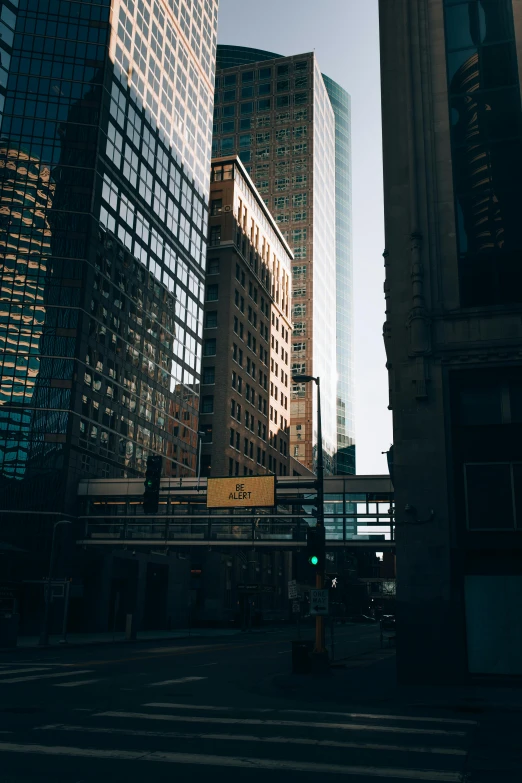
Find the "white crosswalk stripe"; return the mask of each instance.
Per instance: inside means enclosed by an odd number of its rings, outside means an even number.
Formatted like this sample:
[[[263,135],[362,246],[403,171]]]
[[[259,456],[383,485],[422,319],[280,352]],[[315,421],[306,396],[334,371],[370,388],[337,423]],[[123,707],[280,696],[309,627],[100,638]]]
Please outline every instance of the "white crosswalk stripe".
[[[82,686],[94,683],[100,682],[101,681],[100,677],[95,679],[80,680],[63,683],[53,683],[53,687],[60,687],[65,688]]]
[[[167,702],[145,702],[138,711],[110,710],[77,715],[75,724],[53,723],[33,727],[32,741],[24,744],[3,736],[0,742],[0,754],[26,754],[38,756],[78,758],[78,764],[92,764],[107,761],[149,761],[186,767],[207,767],[219,776],[219,769],[238,770],[241,781],[247,780],[248,769],[286,773],[312,773],[323,777],[344,775],[348,780],[368,778],[439,783],[464,783],[467,748],[477,721],[434,715],[404,713],[344,712],[208,705]],[[71,681],[58,686],[71,686],[82,681]],[[179,730],[169,730],[169,724],[179,724]],[[190,681],[194,678],[186,677],[178,680]]]
[[[224,756],[154,751],[144,751],[112,750],[64,746],[47,746],[28,744],[6,743],[0,742],[0,751],[28,754],[63,756],[86,758],[130,760],[135,761],[152,761],[194,766],[199,765],[215,767],[228,767],[252,770],[257,769],[285,771],[313,772],[317,774],[332,774],[351,775],[387,778],[399,778],[420,781],[431,781],[443,783],[462,783],[463,779],[461,773],[432,770],[415,770],[403,768],[354,766],[260,758]]]
[[[23,677],[5,678],[7,679],[0,678],[0,685],[5,684],[9,684],[32,681],[63,677],[70,677],[81,674],[91,673],[93,670],[69,670],[64,672],[47,673],[38,675],[32,675]]]
[[[159,686],[163,686],[175,684],[181,684],[196,681],[208,679],[207,677],[197,676],[189,676],[185,677],[157,682],[149,683],[149,687]]]
[[[355,748],[371,750],[389,750],[394,751],[449,755],[466,755],[466,751],[459,748],[412,746],[354,742],[343,742],[305,738],[293,738],[285,736],[270,736],[266,737],[254,735],[199,733],[175,732],[162,732],[142,730],[131,730],[127,728],[113,728],[91,727],[57,724],[52,724],[47,726],[37,727],[41,730],[55,730],[114,734],[122,734],[126,736],[134,736],[157,737],[179,739],[207,739],[219,741],[248,742],[293,744],[322,747]]]

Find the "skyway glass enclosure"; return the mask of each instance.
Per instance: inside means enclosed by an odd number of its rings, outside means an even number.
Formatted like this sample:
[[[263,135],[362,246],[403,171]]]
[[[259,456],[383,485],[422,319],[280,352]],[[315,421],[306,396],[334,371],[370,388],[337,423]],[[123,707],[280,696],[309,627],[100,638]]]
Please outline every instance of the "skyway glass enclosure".
[[[315,523],[317,493],[314,480],[307,477],[276,477],[276,505],[272,508],[210,509],[206,508],[206,479],[162,479],[158,514],[150,515],[144,514],[142,502],[143,483],[140,479],[120,480],[88,480],[80,482],[78,493],[78,543],[85,545],[140,545],[161,544],[167,546],[192,545],[226,546],[241,545],[300,547],[306,540],[306,529]],[[325,516],[326,538],[329,546],[355,545],[381,549],[394,547],[393,487],[388,476],[333,476],[325,478]]]

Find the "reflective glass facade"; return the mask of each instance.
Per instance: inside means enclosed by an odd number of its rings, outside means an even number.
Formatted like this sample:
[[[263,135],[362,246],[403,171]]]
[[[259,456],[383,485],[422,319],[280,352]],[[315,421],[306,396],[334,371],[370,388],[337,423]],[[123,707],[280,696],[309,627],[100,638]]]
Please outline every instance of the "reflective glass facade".
[[[0,104],[3,111],[0,139],[0,296],[1,301],[0,478],[2,508],[67,509],[74,500],[77,481],[83,477],[140,476],[150,453],[163,455],[166,475],[189,475],[195,472],[203,312],[204,271],[210,148],[210,129],[217,2],[69,2],[20,0],[2,5]],[[147,59],[139,60],[145,41]]]
[[[335,116],[335,203],[336,225],[336,294],[337,298],[336,315],[337,375],[337,442],[336,475],[355,474],[354,367],[353,326],[353,273],[352,250],[352,198],[351,175],[351,101],[349,93],[323,73],[323,78]]]
[[[236,152],[247,168],[294,253],[292,318],[293,332],[291,365],[293,373],[306,373],[321,376],[323,437],[328,471],[332,469],[337,444],[336,407],[336,349],[335,320],[330,317],[335,308],[335,120],[322,77],[313,54],[267,60],[257,51],[239,47],[218,47],[213,148],[216,155]],[[291,454],[310,468],[315,463],[317,435],[315,385],[300,384],[291,389]],[[247,65],[248,52],[259,59]],[[236,65],[220,70],[220,64]]]
[[[465,306],[492,305],[522,301],[522,196],[519,184],[522,176],[522,112],[512,0],[444,0],[446,58],[448,83],[461,304]]]

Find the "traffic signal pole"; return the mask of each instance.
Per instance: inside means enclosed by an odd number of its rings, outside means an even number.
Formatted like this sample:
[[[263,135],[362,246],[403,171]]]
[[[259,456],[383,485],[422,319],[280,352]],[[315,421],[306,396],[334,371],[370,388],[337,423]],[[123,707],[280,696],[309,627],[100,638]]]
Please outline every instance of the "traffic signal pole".
[[[324,472],[323,451],[322,432],[321,409],[320,386],[320,378],[316,377],[317,391],[318,440],[317,479],[317,527],[324,530]],[[315,647],[314,652],[320,655],[325,653],[324,636],[324,617],[317,614],[316,619]],[[324,585],[325,556],[324,547],[324,535],[322,535],[322,553],[319,559],[318,568],[316,576],[316,589],[323,589]]]
[[[317,535],[311,538],[311,542],[319,543],[319,547],[314,558],[310,561],[311,565],[317,565],[316,582],[316,589],[323,589],[324,585],[325,563],[325,538],[324,515],[324,469],[322,431],[320,387],[320,378],[304,374],[296,374],[291,377],[294,383],[307,383],[313,381],[317,384],[317,432],[318,436],[317,467],[317,506],[316,521]],[[312,657],[312,673],[323,675],[330,673],[328,659],[328,654],[325,648],[324,619],[322,615],[316,615],[316,624],[315,645]]]

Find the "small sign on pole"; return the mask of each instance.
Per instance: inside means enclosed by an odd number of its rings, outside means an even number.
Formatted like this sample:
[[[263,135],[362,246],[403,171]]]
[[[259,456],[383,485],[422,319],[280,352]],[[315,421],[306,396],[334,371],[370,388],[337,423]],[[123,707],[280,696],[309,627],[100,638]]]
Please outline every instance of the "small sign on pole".
[[[298,592],[296,580],[290,580],[288,583],[288,597],[290,600],[295,599],[298,597]]]
[[[328,615],[328,597],[329,593],[328,589],[310,589],[310,615]]]
[[[297,614],[300,612],[300,605],[299,601],[293,601],[292,604],[292,613]]]

